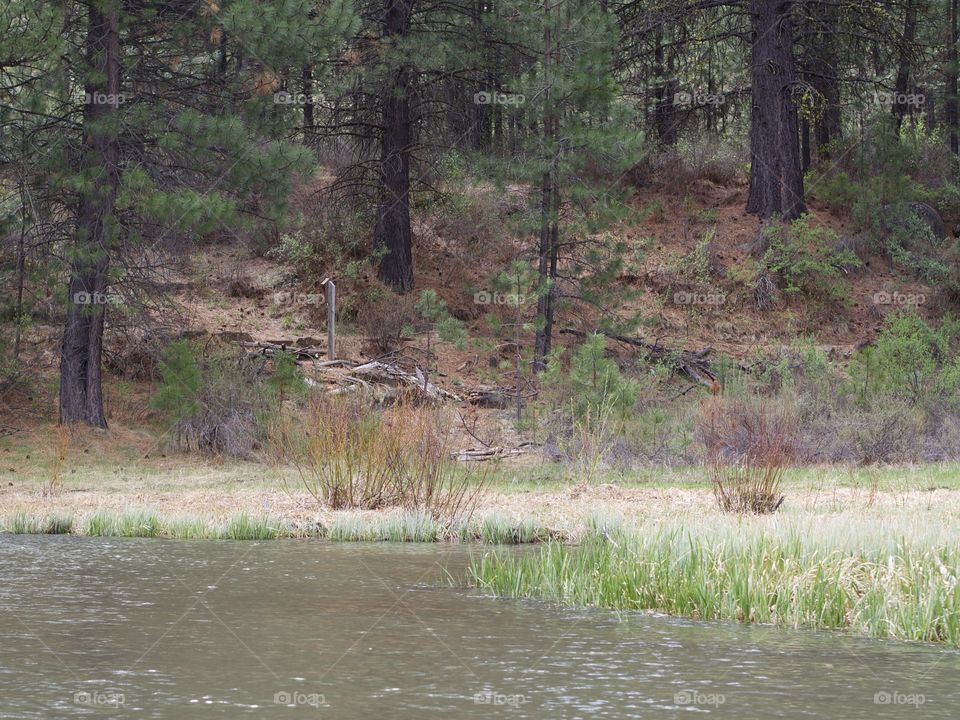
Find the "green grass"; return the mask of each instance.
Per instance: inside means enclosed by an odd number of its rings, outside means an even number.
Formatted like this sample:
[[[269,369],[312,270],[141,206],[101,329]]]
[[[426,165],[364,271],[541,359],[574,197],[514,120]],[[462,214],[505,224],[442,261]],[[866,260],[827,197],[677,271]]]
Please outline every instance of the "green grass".
[[[377,541],[400,542],[437,542],[444,538],[445,530],[443,524],[433,519],[429,514],[416,512],[403,512],[380,516],[371,516],[348,513],[337,516],[329,526],[328,539],[335,541]]]
[[[6,521],[0,523],[1,531],[17,534],[69,534],[73,528],[73,520],[71,516],[51,515],[41,518],[28,516],[24,513],[19,513]]]
[[[151,511],[129,511],[118,514],[100,511],[88,518],[84,534],[93,537],[157,537],[161,535],[162,525],[159,517]]]
[[[472,583],[501,596],[538,598],[572,605],[617,609],[654,610],[680,616],[797,627],[845,629],[868,637],[940,642],[960,647],[960,547],[932,529],[926,536],[895,524],[885,531],[865,523],[823,528],[824,518],[807,523],[788,520],[755,524],[730,521],[719,527],[657,526],[607,530],[578,547],[549,543],[537,553],[523,555],[488,553],[471,563]]]
[[[545,542],[556,537],[555,534],[548,528],[540,526],[529,520],[519,520],[495,514],[486,517],[479,521],[475,526],[470,528],[470,539],[475,539],[488,544],[524,544]]]
[[[223,529],[220,538],[234,540],[271,540],[283,537],[291,537],[291,532],[284,524],[273,520],[258,518],[251,518],[245,512],[230,519]]]
[[[386,514],[341,513],[326,527],[321,524],[300,527],[272,518],[258,518],[242,513],[223,521],[196,516],[163,517],[150,510],[130,510],[121,512],[98,511],[77,525],[69,516],[34,517],[21,513],[0,522],[0,531],[22,534],[78,534],[93,537],[132,537],[222,540],[270,540],[286,538],[326,538],[332,541],[414,542],[475,541],[498,544],[537,543],[556,537],[556,533],[527,521],[520,521],[494,516],[469,524],[448,525],[426,513],[405,511]]]

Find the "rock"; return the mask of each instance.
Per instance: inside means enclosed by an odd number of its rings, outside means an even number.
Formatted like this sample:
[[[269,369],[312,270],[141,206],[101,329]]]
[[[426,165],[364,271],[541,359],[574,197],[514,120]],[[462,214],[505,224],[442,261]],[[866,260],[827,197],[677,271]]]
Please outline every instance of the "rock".
[[[913,202],[908,204],[918,219],[919,219],[930,229],[936,240],[943,242],[946,238],[946,228],[943,220],[935,209],[925,203]],[[897,217],[898,205],[884,205],[882,209],[882,224],[886,230],[890,231],[904,221]]]

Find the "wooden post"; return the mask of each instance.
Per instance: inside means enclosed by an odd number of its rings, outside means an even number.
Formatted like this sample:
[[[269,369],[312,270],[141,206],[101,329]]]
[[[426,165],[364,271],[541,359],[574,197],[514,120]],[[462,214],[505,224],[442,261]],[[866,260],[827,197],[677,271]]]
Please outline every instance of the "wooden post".
[[[335,284],[331,279],[327,278],[322,283],[326,289],[327,313],[328,357],[331,361],[336,359],[336,288]]]

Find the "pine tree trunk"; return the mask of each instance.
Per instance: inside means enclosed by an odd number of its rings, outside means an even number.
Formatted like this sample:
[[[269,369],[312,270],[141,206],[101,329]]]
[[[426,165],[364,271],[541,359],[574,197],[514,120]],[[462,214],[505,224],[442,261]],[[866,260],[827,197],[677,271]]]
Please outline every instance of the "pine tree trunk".
[[[86,86],[86,100],[83,117],[84,142],[81,172],[94,178],[80,196],[68,296],[69,305],[63,338],[60,391],[60,422],[66,424],[81,423],[106,428],[101,381],[102,347],[106,306],[107,276],[110,249],[115,239],[114,207],[119,179],[119,147],[116,124],[111,116],[116,114],[119,94],[119,43],[117,10],[113,8],[104,15],[97,2],[89,5],[89,25],[87,37],[87,58],[92,72]]]
[[[803,181],[800,153],[797,109],[793,99],[796,78],[790,10],[791,2],[784,0],[751,0],[752,40],[752,81],[751,172],[747,211],[766,219],[776,214],[787,220],[794,219],[805,212]]]
[[[556,274],[555,243],[558,234],[553,209],[556,203],[555,194],[557,193],[555,172],[557,147],[555,146],[557,117],[552,102],[550,66],[553,61],[553,44],[550,0],[544,0],[544,51],[543,56],[545,72],[543,127],[544,144],[552,156],[543,158],[547,168],[541,178],[541,221],[538,252],[538,277],[541,285],[550,284],[548,291],[538,293],[537,314],[541,321],[537,327],[535,335],[533,367],[534,372],[540,372],[546,369],[546,359],[550,351],[552,342],[553,300],[555,289],[551,283]]]
[[[655,67],[659,82],[654,90],[654,100],[653,119],[656,135],[662,144],[671,147],[677,145],[679,120],[675,96],[679,88],[676,78],[666,76],[672,72],[672,68],[668,68],[665,62],[665,53],[663,43],[663,29],[658,29],[656,36]]]
[[[892,110],[897,130],[901,128],[904,117],[913,106],[905,102],[905,97],[909,91],[909,85],[912,73],[911,62],[911,51],[915,41],[917,20],[915,0],[907,0],[904,23],[903,37],[901,39],[900,59],[895,84],[896,96],[892,106]]]
[[[810,84],[819,95],[824,108],[813,125],[811,139],[811,154],[820,159],[827,157],[826,145],[842,136],[842,126],[840,85],[837,69],[837,54],[835,29],[837,25],[836,7],[825,2],[819,2],[812,5],[809,11],[813,17],[812,40],[808,71]]]
[[[946,120],[950,137],[951,150],[956,154],[960,153],[960,113],[958,113],[958,74],[960,70],[958,66],[958,17],[958,0],[950,0],[949,7],[949,18],[950,22],[948,60],[947,98],[946,107]]]
[[[392,72],[390,85],[384,91],[382,112],[380,178],[380,197],[374,236],[375,247],[383,253],[378,274],[379,278],[398,292],[408,292],[413,286],[412,241],[409,201],[410,177],[410,157],[412,141],[411,97],[413,71],[408,65],[402,64]],[[414,0],[386,0],[386,11],[383,23],[383,37],[392,39],[399,38],[407,33]]]

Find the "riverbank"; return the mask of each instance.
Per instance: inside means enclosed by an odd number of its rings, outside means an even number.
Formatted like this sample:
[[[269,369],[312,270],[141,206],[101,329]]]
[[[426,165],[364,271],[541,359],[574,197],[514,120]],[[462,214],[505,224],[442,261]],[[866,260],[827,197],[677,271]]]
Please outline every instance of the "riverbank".
[[[404,508],[375,511],[334,511],[324,507],[305,489],[293,469],[256,463],[203,463],[187,456],[123,458],[101,454],[60,468],[50,449],[0,450],[9,479],[0,484],[0,532],[47,533],[89,536],[254,540],[320,538],[332,541],[438,542],[499,544],[542,543],[540,551],[518,555],[485,548],[474,559],[472,583],[497,595],[537,598],[569,605],[655,611],[696,618],[848,630],[859,635],[929,641],[960,647],[960,550],[960,472],[954,464],[900,468],[810,468],[790,470],[784,482],[785,503],[775,515],[756,517],[721,513],[702,468],[651,469],[627,473],[605,469],[590,483],[575,481],[564,466],[542,463],[491,466],[471,516],[445,522]]]
[[[452,529],[402,510],[366,511],[332,511],[324,507],[304,488],[293,469],[252,462],[202,462],[188,455],[129,457],[93,450],[59,465],[53,443],[28,447],[8,445],[0,450],[0,530],[37,529],[69,522],[72,533],[95,534],[138,526],[134,518],[144,516],[142,533],[180,538],[183,527],[194,527],[197,537],[227,537],[247,520],[265,524],[278,537],[330,537],[348,539],[409,539],[454,540],[508,538],[580,542],[611,517],[629,523],[696,522],[755,525],[770,522],[767,518],[731,518],[718,510],[702,468],[645,469],[623,473],[605,469],[591,484],[575,481],[563,465],[535,462],[491,466],[470,521]],[[960,530],[960,469],[955,463],[901,468],[810,468],[790,470],[785,481],[786,502],[776,518],[819,518],[836,524],[861,523],[867,526],[907,525],[919,532],[925,525]],[[91,519],[112,517],[112,521],[95,523],[91,533]]]
[[[566,605],[628,610],[647,610],[691,618],[777,625],[794,628],[841,629],[866,637],[935,642],[960,648],[960,551],[956,543],[958,524],[956,512],[923,516],[914,511],[889,511],[878,517],[845,513],[837,515],[802,512],[760,519],[698,518],[667,522],[611,525],[577,548],[551,542],[537,553],[520,555],[489,552],[473,562],[471,574],[474,584],[499,596],[540,599]]]

